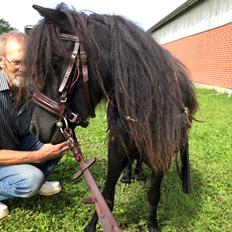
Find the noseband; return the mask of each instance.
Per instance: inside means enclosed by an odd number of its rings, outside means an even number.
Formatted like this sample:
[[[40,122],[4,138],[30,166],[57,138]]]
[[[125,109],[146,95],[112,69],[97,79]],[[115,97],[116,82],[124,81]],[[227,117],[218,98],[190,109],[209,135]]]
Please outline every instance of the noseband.
[[[71,41],[75,42],[74,47],[71,56],[71,60],[64,75],[64,76],[59,88],[60,98],[59,102],[56,102],[43,94],[39,92],[34,92],[32,98],[34,103],[52,114],[71,123],[75,126],[79,125],[83,126],[87,126],[88,122],[81,118],[79,114],[73,112],[67,107],[68,97],[72,94],[77,82],[78,82],[82,76],[83,84],[83,93],[86,105],[88,108],[91,117],[95,116],[93,108],[91,107],[91,103],[89,91],[88,80],[89,80],[87,64],[87,53],[80,42],[79,37],[74,35],[66,34],[60,34],[61,40]],[[72,78],[71,76],[72,70],[74,70],[74,74]]]

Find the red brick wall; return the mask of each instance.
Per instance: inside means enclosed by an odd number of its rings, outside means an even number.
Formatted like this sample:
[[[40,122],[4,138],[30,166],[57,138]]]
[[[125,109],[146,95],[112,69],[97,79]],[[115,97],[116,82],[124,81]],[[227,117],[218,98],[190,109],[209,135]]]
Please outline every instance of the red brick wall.
[[[187,66],[191,74],[191,77],[194,82],[227,88],[232,88],[232,22],[223,26],[210,30],[192,36],[186,37],[163,45],[161,45],[167,49]]]

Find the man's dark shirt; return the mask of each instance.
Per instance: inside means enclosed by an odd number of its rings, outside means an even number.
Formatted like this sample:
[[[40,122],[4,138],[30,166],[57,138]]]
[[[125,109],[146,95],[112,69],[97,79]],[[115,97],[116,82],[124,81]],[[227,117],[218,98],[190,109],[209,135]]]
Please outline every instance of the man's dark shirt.
[[[8,84],[4,76],[2,71],[0,71],[0,149],[15,150],[17,150],[17,145],[18,147],[20,137],[29,133],[29,131],[30,119],[31,119],[27,109],[27,105],[25,103],[18,106],[16,104],[15,99],[9,88]]]

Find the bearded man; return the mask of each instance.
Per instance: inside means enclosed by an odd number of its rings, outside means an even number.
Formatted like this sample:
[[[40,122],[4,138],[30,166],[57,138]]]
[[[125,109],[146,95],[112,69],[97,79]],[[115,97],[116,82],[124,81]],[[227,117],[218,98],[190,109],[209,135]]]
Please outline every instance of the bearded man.
[[[9,213],[8,208],[2,201],[12,198],[28,198],[38,193],[41,195],[52,195],[61,191],[61,187],[59,181],[47,181],[47,178],[64,153],[68,150],[68,146],[67,141],[57,145],[47,144],[43,144],[29,132],[30,120],[30,114],[28,109],[28,105],[25,101],[24,76],[24,58],[28,37],[24,33],[13,31],[0,35],[0,218],[6,217]]]

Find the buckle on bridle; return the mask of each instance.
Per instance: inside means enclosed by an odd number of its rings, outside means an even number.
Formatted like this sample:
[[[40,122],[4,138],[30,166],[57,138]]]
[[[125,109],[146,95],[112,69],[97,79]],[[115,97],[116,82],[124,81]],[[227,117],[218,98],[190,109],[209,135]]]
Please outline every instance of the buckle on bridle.
[[[75,124],[79,124],[81,120],[81,118],[79,114],[76,114],[72,112],[68,115],[68,119],[71,123]]]

